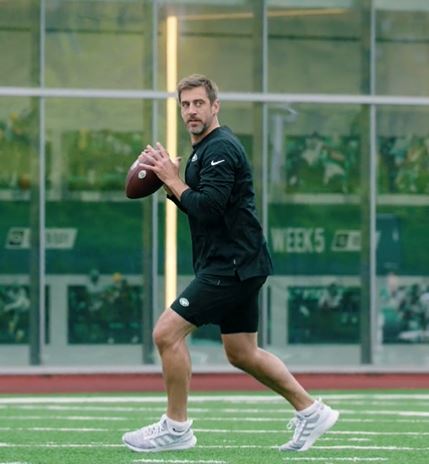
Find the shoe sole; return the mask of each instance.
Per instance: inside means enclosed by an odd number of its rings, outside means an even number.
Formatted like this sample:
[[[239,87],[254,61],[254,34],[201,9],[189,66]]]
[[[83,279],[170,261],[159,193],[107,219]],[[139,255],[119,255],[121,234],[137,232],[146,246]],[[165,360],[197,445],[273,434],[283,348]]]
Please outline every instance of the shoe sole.
[[[156,448],[140,448],[133,445],[127,442],[123,439],[123,443],[130,449],[136,452],[156,452],[169,451],[178,450],[178,451],[192,448],[196,445],[197,441],[196,437],[194,435],[191,439],[181,443],[175,443],[168,445]]]

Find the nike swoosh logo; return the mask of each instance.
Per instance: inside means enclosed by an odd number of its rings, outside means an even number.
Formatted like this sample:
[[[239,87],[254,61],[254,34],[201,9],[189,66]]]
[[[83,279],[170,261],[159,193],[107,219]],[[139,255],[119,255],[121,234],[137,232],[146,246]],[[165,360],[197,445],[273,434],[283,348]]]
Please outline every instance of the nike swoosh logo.
[[[216,161],[212,160],[211,162],[211,166],[214,166],[221,163],[225,161],[223,158],[222,160]]]

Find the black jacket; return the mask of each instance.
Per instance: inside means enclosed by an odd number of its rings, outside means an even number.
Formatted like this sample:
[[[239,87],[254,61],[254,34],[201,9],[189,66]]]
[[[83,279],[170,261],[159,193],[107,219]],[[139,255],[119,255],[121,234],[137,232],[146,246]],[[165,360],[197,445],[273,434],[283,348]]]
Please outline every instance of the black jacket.
[[[212,131],[201,141],[193,146],[193,151],[187,162],[185,174],[185,183],[191,187],[182,193],[180,202],[173,198],[178,207],[187,214],[191,231],[193,255],[193,267],[197,276],[206,275],[233,276],[237,274],[241,281],[256,276],[266,276],[272,272],[272,264],[260,222],[256,216],[255,199],[252,176],[244,148],[228,127],[219,127]]]

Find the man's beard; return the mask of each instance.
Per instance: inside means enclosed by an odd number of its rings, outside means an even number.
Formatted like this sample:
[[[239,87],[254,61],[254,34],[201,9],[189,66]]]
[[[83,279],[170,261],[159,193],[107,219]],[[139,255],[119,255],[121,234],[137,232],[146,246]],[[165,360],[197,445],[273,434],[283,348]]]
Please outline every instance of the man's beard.
[[[189,127],[188,130],[191,134],[196,135],[200,135],[204,133],[207,130],[208,126],[208,125],[202,122],[196,121],[188,121],[191,122],[199,122],[199,125],[196,127]]]

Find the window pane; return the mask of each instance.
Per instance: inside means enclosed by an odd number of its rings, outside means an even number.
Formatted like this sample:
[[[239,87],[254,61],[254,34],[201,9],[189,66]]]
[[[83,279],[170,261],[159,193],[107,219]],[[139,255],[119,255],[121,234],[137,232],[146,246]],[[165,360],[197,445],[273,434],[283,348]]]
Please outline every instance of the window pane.
[[[32,217],[38,205],[33,203],[32,187],[37,183],[37,170],[38,148],[35,136],[38,119],[34,101],[24,98],[1,97],[0,110],[0,276],[0,357],[2,365],[28,365],[29,317],[31,304],[30,281],[30,258]]]
[[[362,54],[370,52],[363,49],[362,38],[369,31],[363,30],[362,15],[359,9],[325,7],[321,1],[318,6],[303,7],[300,2],[286,2],[293,6],[281,7],[278,1],[268,1],[268,86],[270,92],[325,93],[361,93],[361,81],[364,77],[362,69]]]
[[[407,2],[383,2],[384,8],[379,9],[376,14],[377,22],[377,60],[376,64],[377,78],[377,94],[398,95],[429,96],[429,79],[429,45],[427,32],[429,28],[429,15],[428,2],[424,0],[416,0],[409,6]]]
[[[150,40],[145,35],[143,25],[144,2],[136,1],[122,1],[96,2],[81,0],[62,2],[46,0],[47,20],[46,47],[46,85],[54,87],[131,89],[138,89],[143,87],[143,42]]]
[[[40,33],[39,32],[39,14],[37,2],[30,2],[26,0],[2,0],[0,9],[0,86],[28,86],[37,85],[39,81],[39,62],[40,60],[38,46]]]
[[[269,202],[268,209],[269,243],[272,254],[275,273],[269,282],[269,308],[267,332],[268,341],[285,357],[292,356],[292,364],[345,365],[360,362],[360,233],[361,229],[360,182],[360,163],[361,137],[356,124],[362,114],[359,106],[302,105],[269,105]],[[314,344],[319,346],[314,353]]]
[[[141,362],[143,277],[143,254],[152,251],[143,249],[142,230],[146,222],[142,201],[127,199],[124,192],[125,178],[129,167],[140,152],[143,142],[148,136],[143,133],[142,101],[90,99],[49,99],[46,103],[47,134],[50,148],[47,158],[47,192],[46,219],[47,235],[46,270],[54,289],[51,299],[56,311],[52,315],[53,339],[47,350],[47,363],[83,364],[127,362],[134,365]],[[82,349],[87,350],[82,358]]]
[[[429,323],[429,277],[427,268],[429,243],[429,192],[427,187],[429,160],[429,137],[428,132],[429,112],[428,108],[410,107],[393,107],[388,106],[378,108],[377,112],[379,167],[379,193],[377,211],[377,217],[384,219],[384,227],[379,229],[378,261],[382,261],[384,265],[378,267],[377,290],[377,304],[384,357],[394,357],[397,364],[404,365],[427,363],[427,350]]]
[[[354,106],[344,105],[331,105],[319,106],[302,104],[298,105],[283,104],[270,106],[269,117],[270,132],[269,137],[271,154],[269,169],[269,191],[274,201],[295,194],[353,194],[358,193],[360,180],[359,167],[360,134],[359,129],[359,120],[360,114]]]
[[[160,14],[160,48],[159,55],[160,61],[159,88],[165,88],[166,61],[166,16],[177,16],[178,24],[178,31],[177,44],[178,75],[182,77],[194,73],[205,74],[216,81],[222,91],[253,91],[255,85],[254,81],[255,75],[254,67],[257,54],[255,47],[259,39],[255,25],[259,19],[255,17],[249,4],[215,5],[211,2],[202,1],[190,6],[183,2],[167,2]]]

